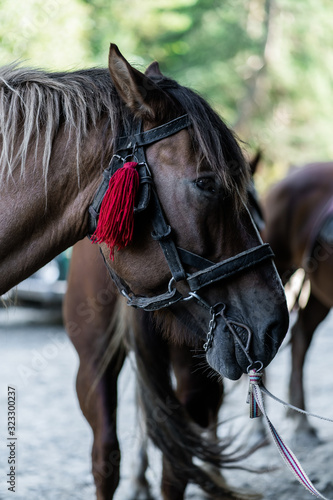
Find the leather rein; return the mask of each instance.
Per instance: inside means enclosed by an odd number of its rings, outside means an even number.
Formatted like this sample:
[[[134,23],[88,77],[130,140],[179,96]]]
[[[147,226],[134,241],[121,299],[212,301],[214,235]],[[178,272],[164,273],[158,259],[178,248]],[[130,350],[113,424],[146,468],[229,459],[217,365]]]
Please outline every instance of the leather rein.
[[[188,115],[184,115],[165,124],[146,131],[142,131],[143,125],[141,121],[134,130],[124,136],[119,137],[115,142],[115,152],[108,167],[103,174],[103,180],[98,189],[92,204],[89,208],[89,235],[92,235],[96,228],[101,205],[111,177],[130,158],[134,158],[138,163],[138,169],[140,181],[140,187],[137,205],[134,209],[135,214],[151,206],[153,231],[151,235],[154,240],[158,241],[166,259],[172,276],[168,285],[168,289],[165,293],[151,297],[138,296],[134,294],[120,276],[106,263],[109,272],[120,293],[126,298],[128,305],[148,311],[154,311],[168,307],[182,300],[196,299],[202,306],[211,310],[216,306],[211,307],[196,293],[200,289],[218,281],[225,280],[257,265],[263,261],[275,257],[268,244],[261,244],[220,262],[215,263],[185,249],[177,247],[174,241],[171,227],[167,222],[156,191],[153,178],[146,160],[145,147],[191,126]],[[186,281],[190,291],[185,298],[174,285],[180,281]],[[190,274],[185,272],[184,265],[190,266],[198,270]]]

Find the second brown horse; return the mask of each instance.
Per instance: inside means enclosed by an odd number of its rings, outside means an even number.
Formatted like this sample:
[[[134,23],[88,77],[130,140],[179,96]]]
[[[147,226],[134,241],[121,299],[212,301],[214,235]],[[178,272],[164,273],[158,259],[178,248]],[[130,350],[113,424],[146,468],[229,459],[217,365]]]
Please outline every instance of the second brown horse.
[[[297,319],[292,329],[291,343],[292,347],[292,361],[289,394],[291,404],[305,410],[305,391],[303,381],[303,371],[305,358],[315,331],[319,324],[325,319],[333,305],[333,162],[322,163],[316,162],[292,170],[288,176],[276,184],[267,194],[263,206],[264,216],[266,225],[263,236],[271,245],[275,254],[277,268],[284,284],[288,281],[292,274],[299,268],[304,269],[306,278],[309,280],[311,289],[309,298],[304,308],[299,308]],[[300,438],[316,440],[316,432],[305,416],[294,412],[290,412],[298,421],[298,430]]]

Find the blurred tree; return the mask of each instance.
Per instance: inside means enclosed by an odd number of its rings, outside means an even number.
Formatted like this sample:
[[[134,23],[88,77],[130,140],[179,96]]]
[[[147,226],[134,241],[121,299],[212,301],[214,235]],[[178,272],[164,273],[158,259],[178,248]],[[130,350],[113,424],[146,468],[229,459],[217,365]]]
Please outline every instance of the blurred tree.
[[[163,72],[200,91],[236,130],[242,140],[246,141],[254,149],[258,147],[263,149],[266,161],[271,168],[266,174],[262,187],[269,181],[284,175],[290,164],[333,157],[333,144],[329,137],[330,121],[333,110],[333,67],[330,63],[333,57],[333,41],[331,35],[330,20],[333,13],[333,5],[327,0],[303,0],[299,2],[287,0],[168,0],[139,2],[135,0],[113,0],[111,5],[102,0],[83,0],[90,6],[93,19],[91,37],[94,56],[98,61],[105,61],[105,48],[110,40],[116,42],[131,60],[143,66],[154,59],[159,60]]]
[[[90,45],[87,35],[87,31],[89,27],[89,16],[88,10],[80,0],[27,0],[16,2],[9,0],[0,0],[0,61],[1,65],[14,61],[22,61],[26,64],[49,69],[68,69],[72,67],[81,67],[92,63]]]
[[[270,166],[262,177],[261,188],[277,177],[283,176],[290,164],[333,158],[333,145],[330,136],[333,107],[333,44],[330,25],[333,13],[333,4],[328,0],[304,0],[297,2],[290,0],[113,0],[23,0],[19,10],[15,2],[0,0],[0,55],[3,63],[16,59],[27,59],[34,65],[55,69],[94,65],[106,65],[109,42],[116,43],[127,58],[141,70],[154,59],[159,60],[162,71],[203,94],[252,149],[261,147],[265,155],[265,163]]]

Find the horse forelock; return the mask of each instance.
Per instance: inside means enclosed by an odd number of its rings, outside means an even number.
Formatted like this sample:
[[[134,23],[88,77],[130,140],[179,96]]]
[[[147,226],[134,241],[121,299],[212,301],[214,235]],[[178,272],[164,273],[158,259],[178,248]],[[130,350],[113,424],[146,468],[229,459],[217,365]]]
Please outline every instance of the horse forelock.
[[[49,73],[39,70],[27,68],[20,68],[16,63],[0,69],[0,181],[4,181],[13,174],[15,169],[20,169],[22,175],[24,174],[26,161],[29,152],[34,151],[35,158],[42,145],[42,172],[46,180],[52,151],[52,145],[61,125],[65,127],[68,137],[66,146],[76,147],[77,171],[79,178],[80,152],[81,146],[90,125],[94,126],[103,114],[107,115],[112,123],[114,118],[115,92],[108,71],[97,69],[85,70],[68,73]]]
[[[238,208],[241,208],[246,197],[247,188],[250,180],[250,171],[238,142],[234,134],[219,116],[201,96],[192,90],[179,84],[171,79],[157,77],[157,85],[173,98],[181,108],[183,113],[188,113],[192,126],[190,130],[195,151],[198,156],[198,160],[206,163],[218,177],[223,185],[225,190],[230,193]],[[166,101],[166,108],[170,104]]]

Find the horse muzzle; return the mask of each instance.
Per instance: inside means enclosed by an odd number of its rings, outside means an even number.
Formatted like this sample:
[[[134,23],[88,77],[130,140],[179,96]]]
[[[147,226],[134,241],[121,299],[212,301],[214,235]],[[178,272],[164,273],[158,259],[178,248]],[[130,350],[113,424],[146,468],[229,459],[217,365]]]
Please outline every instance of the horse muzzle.
[[[228,316],[225,304],[220,303],[211,308],[211,318],[207,335],[207,340],[203,347],[206,352],[207,361],[212,368],[222,376],[234,380],[238,380],[243,373],[247,373],[254,368],[259,371],[268,365],[277,352],[280,345],[278,331],[281,325],[272,323],[266,327],[265,331],[254,334],[250,327],[244,323],[235,320]]]

